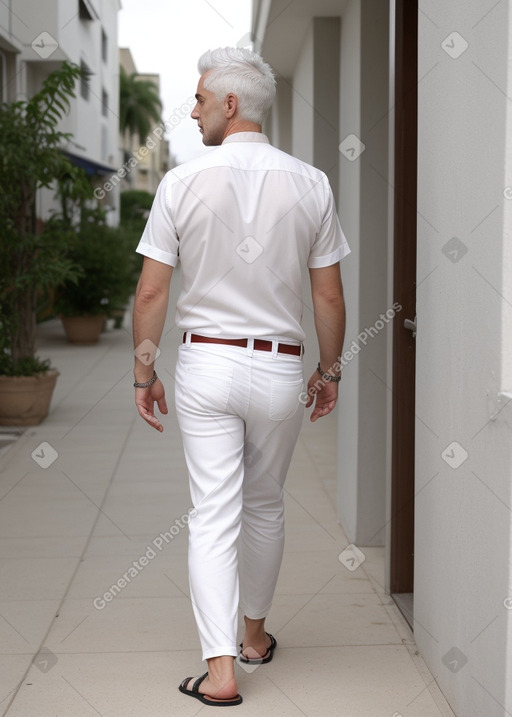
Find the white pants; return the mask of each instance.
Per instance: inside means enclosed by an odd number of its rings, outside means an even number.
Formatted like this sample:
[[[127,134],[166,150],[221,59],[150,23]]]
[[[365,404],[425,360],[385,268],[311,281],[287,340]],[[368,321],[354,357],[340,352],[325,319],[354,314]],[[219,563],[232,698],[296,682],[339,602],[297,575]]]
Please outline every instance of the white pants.
[[[191,499],[197,514],[189,521],[189,577],[192,602],[202,647],[203,659],[224,655],[236,656],[237,611],[239,607],[247,617],[254,619],[265,618],[270,608],[282,559],[284,540],[283,485],[299,432],[304,412],[299,396],[303,389],[302,357],[277,353],[277,341],[272,352],[214,344],[190,343],[188,339],[179,349],[176,371],[176,408],[190,480]]]

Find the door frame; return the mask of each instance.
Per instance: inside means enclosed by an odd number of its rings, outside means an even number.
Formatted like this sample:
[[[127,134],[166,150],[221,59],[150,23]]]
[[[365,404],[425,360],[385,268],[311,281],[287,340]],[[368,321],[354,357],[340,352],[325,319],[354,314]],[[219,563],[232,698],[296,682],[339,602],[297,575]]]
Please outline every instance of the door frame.
[[[394,93],[395,98],[394,161],[393,299],[403,307],[396,315],[393,324],[391,472],[391,512],[389,584],[391,594],[412,593],[414,585],[414,508],[415,486],[414,476],[415,448],[415,340],[411,331],[404,328],[404,319],[414,319],[416,314],[417,164],[417,130],[418,0],[395,0]]]

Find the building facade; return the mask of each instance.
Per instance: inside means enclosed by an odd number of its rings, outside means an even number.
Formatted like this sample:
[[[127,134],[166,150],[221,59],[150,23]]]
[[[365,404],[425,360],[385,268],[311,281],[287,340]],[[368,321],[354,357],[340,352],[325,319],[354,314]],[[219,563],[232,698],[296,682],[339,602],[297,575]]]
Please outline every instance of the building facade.
[[[127,130],[121,137],[121,150],[124,164],[129,166],[130,158],[135,157],[138,161],[133,163],[133,168],[122,178],[121,191],[132,190],[146,191],[151,194],[155,194],[159,184],[165,174],[171,167],[171,160],[169,143],[164,137],[163,133],[152,133],[143,141],[142,146],[138,135],[131,136]],[[120,48],[120,65],[128,75],[135,74],[142,80],[152,82],[160,94],[160,77],[156,74],[142,74],[138,73],[129,48]],[[141,153],[141,147],[145,148],[149,151]]]
[[[78,83],[69,113],[61,122],[61,129],[72,134],[72,138],[63,149],[75,164],[82,166],[96,183],[116,170],[120,163],[119,138],[119,57],[117,31],[117,15],[121,6],[119,0],[39,0],[36,4],[30,0],[8,0],[0,6],[0,49],[2,88],[2,100],[9,101],[30,97],[40,89],[46,76],[64,61],[75,63],[89,72],[89,80]],[[119,190],[113,190],[105,203],[110,223],[117,224],[119,219]],[[51,205],[51,196],[41,191],[38,203],[38,215],[44,220]]]
[[[338,423],[338,515],[349,540],[364,552],[364,546],[385,545],[387,588],[412,623],[416,644],[455,713],[461,717],[501,717],[512,712],[512,346],[512,5],[459,0],[337,0],[297,1],[256,0],[253,4],[253,44],[273,66],[278,78],[277,98],[266,127],[271,143],[323,169],[329,176],[352,253],[342,264],[348,319]]]

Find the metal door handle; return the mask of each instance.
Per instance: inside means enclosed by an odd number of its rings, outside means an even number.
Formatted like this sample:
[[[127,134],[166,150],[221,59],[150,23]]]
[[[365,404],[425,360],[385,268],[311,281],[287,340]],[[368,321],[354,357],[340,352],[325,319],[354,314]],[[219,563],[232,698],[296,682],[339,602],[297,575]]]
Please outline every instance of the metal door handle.
[[[412,331],[412,335],[414,339],[416,336],[417,330],[417,326],[416,322],[417,318],[416,316],[414,320],[406,319],[404,321],[404,328],[408,330]]]

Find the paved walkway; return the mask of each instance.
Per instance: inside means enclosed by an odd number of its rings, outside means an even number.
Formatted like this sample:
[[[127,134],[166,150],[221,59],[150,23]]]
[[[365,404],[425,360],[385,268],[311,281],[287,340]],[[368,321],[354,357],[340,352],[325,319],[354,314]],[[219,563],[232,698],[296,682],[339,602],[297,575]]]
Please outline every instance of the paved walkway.
[[[191,507],[181,446],[173,411],[164,419],[165,433],[159,436],[139,419],[132,404],[131,341],[128,329],[108,330],[95,347],[68,346],[58,320],[39,327],[40,355],[49,356],[61,372],[50,415],[43,424],[28,431],[0,457],[0,714],[15,717],[158,717],[205,714],[209,708],[179,693],[176,687],[185,676],[204,672],[188,592],[186,515]],[[452,714],[415,648],[411,632],[389,596],[383,592],[383,549],[363,549],[367,560],[352,572],[337,559],[349,542],[335,519],[335,415],[313,425],[305,420],[286,486],[287,543],[284,561],[268,626],[279,644],[272,663],[248,670],[236,667],[243,704],[237,708],[236,715],[294,715],[352,717],[438,717]],[[159,363],[172,407],[172,372],[179,333],[170,320]]]

